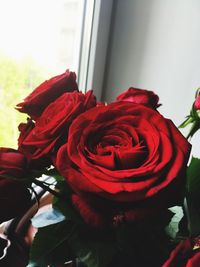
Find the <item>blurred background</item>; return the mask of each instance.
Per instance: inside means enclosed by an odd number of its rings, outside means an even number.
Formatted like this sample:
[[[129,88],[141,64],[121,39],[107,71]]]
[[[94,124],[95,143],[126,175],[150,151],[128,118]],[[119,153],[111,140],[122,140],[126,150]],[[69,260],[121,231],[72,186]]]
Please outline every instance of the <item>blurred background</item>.
[[[24,116],[15,111],[14,107],[19,102],[38,85],[46,79],[63,72],[68,68],[76,72],[80,90],[85,91],[92,88],[99,99],[110,102],[120,93],[131,86],[146,89],[152,90],[159,95],[162,105],[159,109],[164,116],[172,119],[177,126],[181,123],[189,112],[194,99],[195,91],[200,85],[200,55],[199,51],[200,35],[200,0],[194,0],[47,0],[0,0],[0,130],[0,146],[10,146],[15,147],[18,134],[17,126]],[[200,155],[198,147],[199,134],[194,137],[193,155]]]
[[[84,1],[79,0],[0,0],[0,130],[0,146],[17,147],[18,130],[17,126],[22,119],[26,120],[26,116],[18,112],[13,108],[37,86],[42,82],[52,76],[63,73],[68,67],[77,71],[78,67],[80,43],[83,17]]]

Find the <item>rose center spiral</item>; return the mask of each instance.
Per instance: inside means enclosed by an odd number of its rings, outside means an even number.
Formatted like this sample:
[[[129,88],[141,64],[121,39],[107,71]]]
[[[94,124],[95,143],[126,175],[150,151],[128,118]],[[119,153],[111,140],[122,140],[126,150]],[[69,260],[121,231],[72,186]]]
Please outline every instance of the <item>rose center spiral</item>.
[[[97,133],[93,135],[87,145],[89,150],[93,155],[89,157],[91,161],[107,167],[110,169],[120,170],[137,168],[142,165],[148,156],[148,151],[145,140],[144,141],[141,137],[135,138],[125,132],[116,129],[114,130],[102,131],[101,133]]]

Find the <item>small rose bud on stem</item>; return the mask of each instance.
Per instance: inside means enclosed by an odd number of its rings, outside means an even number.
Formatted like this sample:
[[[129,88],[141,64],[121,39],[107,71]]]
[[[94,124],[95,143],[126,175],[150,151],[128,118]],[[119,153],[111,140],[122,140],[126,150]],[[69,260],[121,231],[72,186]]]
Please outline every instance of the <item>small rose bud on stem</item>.
[[[200,88],[196,89],[195,100],[192,106],[192,108],[190,112],[190,115],[187,116],[185,120],[179,127],[180,128],[184,128],[188,125],[191,124],[191,127],[187,136],[187,139],[192,138],[192,137],[200,128]]]
[[[200,110],[200,96],[199,94],[194,103],[194,107],[196,110]]]

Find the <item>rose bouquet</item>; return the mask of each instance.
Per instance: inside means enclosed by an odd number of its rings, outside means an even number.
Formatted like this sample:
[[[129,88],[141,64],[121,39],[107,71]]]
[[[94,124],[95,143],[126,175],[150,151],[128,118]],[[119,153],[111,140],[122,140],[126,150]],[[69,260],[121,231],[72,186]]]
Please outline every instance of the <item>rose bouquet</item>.
[[[39,207],[38,187],[51,194],[51,207],[33,216],[32,224],[37,230],[29,252],[29,260],[24,266],[34,267],[61,266],[76,261],[78,266],[97,267],[141,267],[200,266],[200,241],[198,237],[200,230],[199,218],[200,160],[194,157],[188,164],[191,146],[172,121],[163,117],[157,109],[160,105],[158,96],[151,91],[134,88],[130,88],[117,97],[114,102],[107,104],[98,101],[91,90],[84,94],[78,90],[75,73],[67,72],[52,78],[39,86],[15,108],[28,115],[27,122],[19,124],[18,149],[0,148],[0,221],[4,222],[23,215],[36,202]],[[191,138],[200,127],[199,102],[199,94],[197,90],[196,100],[189,115],[180,127],[192,125],[187,138]],[[0,257],[5,263],[8,253],[1,253]],[[6,250],[2,244],[2,252]]]

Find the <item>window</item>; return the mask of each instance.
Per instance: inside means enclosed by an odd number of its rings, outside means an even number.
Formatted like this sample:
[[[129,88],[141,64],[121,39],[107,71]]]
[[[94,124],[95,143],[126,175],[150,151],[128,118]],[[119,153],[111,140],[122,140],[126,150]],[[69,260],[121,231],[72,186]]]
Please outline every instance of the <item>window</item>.
[[[62,73],[68,68],[77,73],[80,59],[80,45],[82,41],[82,28],[85,11],[86,1],[82,0],[2,0],[0,3],[0,35],[1,39],[0,46],[0,137],[0,146],[5,146],[16,147],[16,142],[18,135],[18,131],[17,127],[22,118],[26,119],[25,115],[18,112],[14,109],[15,105],[20,102],[27,95],[37,86],[42,82],[52,76]]]
[[[96,96],[100,99],[104,76],[104,72],[106,59],[113,2],[112,0],[18,0],[0,0],[0,38],[1,36],[0,48],[0,146],[16,147],[17,143],[18,131],[17,126],[22,120],[26,121],[26,116],[18,112],[14,109],[15,105],[20,102],[37,86],[45,80],[55,75],[62,73],[68,68],[77,73],[79,88],[82,92],[88,89],[93,89]]]

